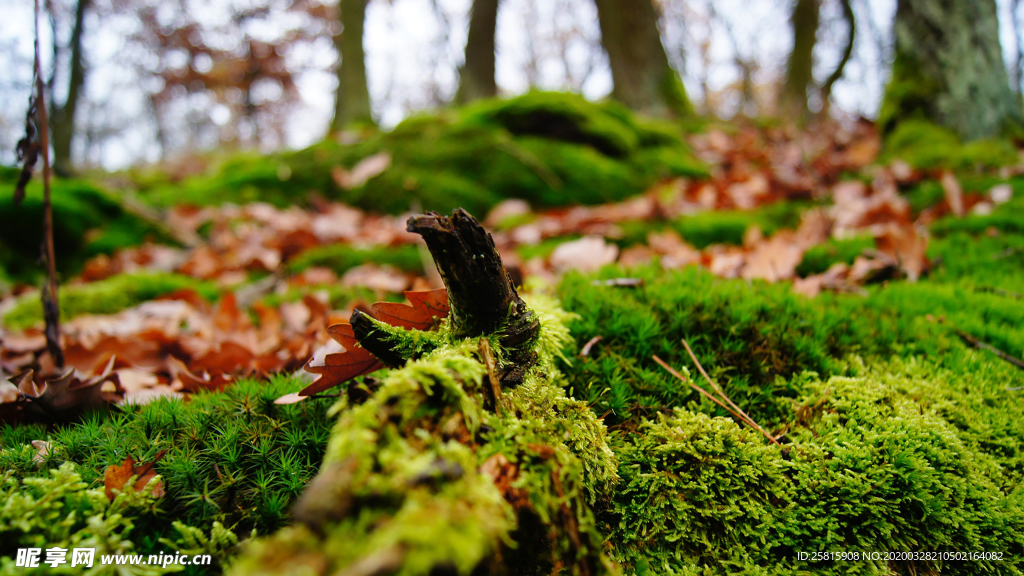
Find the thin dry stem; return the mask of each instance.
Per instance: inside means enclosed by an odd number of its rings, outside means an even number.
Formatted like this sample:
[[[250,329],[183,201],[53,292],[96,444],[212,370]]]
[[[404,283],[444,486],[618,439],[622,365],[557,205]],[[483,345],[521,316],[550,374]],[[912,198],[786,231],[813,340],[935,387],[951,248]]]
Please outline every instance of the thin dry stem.
[[[64,356],[60,346],[58,283],[55,261],[55,251],[53,239],[53,223],[50,182],[49,131],[46,105],[40,60],[38,23],[40,12],[39,0],[35,1],[35,30],[36,36],[34,61],[39,120],[39,131],[41,152],[43,157],[44,216],[43,253],[47,264],[48,282],[41,292],[42,304],[46,326],[47,347],[57,368],[64,367]]]
[[[695,364],[701,374],[718,395],[742,416],[744,420],[763,435],[774,444],[778,444],[777,440],[760,426],[732,401],[722,390],[709,376],[697,359],[685,338],[683,338],[682,342],[692,360]]]
[[[651,357],[661,366],[678,379],[689,385],[693,389],[698,392],[724,409],[739,420],[746,422],[746,420],[736,412],[719,400],[674,369],[656,355]]]

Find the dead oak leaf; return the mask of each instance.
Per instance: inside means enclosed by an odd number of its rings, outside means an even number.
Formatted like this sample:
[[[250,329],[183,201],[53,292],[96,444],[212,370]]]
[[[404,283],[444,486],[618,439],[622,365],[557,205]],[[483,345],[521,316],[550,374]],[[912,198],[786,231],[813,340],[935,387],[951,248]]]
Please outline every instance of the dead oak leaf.
[[[876,248],[882,253],[894,259],[897,264],[911,282],[916,282],[919,277],[930,268],[930,262],[926,254],[927,238],[918,232],[914,226],[889,226],[883,233],[875,238]]]
[[[277,399],[274,403],[281,404],[293,403],[344,383],[354,378],[383,368],[383,364],[371,353],[360,345],[350,323],[330,325],[327,330],[332,339],[344,349],[340,352],[326,354],[321,364],[316,357],[306,363],[305,370],[318,376],[316,380],[296,394],[290,394]],[[427,291],[407,291],[405,295],[411,304],[376,303],[371,308],[370,315],[377,320],[395,326],[416,329],[434,327],[436,320],[446,318],[450,312],[447,291],[440,289]]]
[[[426,330],[434,326],[435,320],[447,317],[450,311],[447,291],[443,289],[417,292],[407,291],[405,294],[411,305],[387,302],[379,302],[372,305],[371,310],[373,317],[388,324],[409,329]]]
[[[132,478],[137,479],[129,488],[136,492],[140,492],[158,475],[152,467],[166,454],[166,449],[159,451],[151,462],[136,465],[135,459],[129,457],[121,464],[116,466],[112,465],[107,467],[104,474],[104,480],[105,492],[109,500],[113,500],[118,492],[124,491]],[[153,498],[162,497],[165,493],[162,481],[158,480],[152,491]]]

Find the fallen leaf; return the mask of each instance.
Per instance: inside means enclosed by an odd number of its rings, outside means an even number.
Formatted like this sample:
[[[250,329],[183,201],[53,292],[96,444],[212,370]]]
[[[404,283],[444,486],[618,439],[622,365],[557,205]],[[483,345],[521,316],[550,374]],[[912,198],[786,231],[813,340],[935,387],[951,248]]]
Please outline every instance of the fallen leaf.
[[[409,280],[405,275],[392,266],[371,264],[364,264],[352,268],[345,272],[341,280],[344,286],[359,286],[381,291],[397,293],[405,290],[409,285]]]
[[[404,293],[411,305],[398,303],[380,302],[373,304],[371,308],[372,316],[381,321],[391,325],[410,329],[427,330],[434,325],[435,320],[447,317],[449,313],[449,303],[446,289],[416,292],[408,291]]]
[[[940,184],[944,192],[946,202],[954,215],[961,218],[964,214],[964,205],[962,189],[959,182],[951,170],[942,170],[940,178]]]
[[[925,253],[927,245],[927,238],[918,232],[914,226],[889,226],[885,232],[875,238],[876,248],[881,252],[893,258],[906,275],[909,281],[914,282],[930,267],[930,262]]]
[[[549,259],[551,266],[559,272],[565,272],[571,270],[578,270],[582,272],[588,272],[595,271],[606,265],[613,263],[618,255],[618,247],[613,244],[607,243],[604,238],[597,236],[586,236],[579,239],[561,244],[554,250]]]
[[[112,465],[107,467],[104,474],[104,483],[106,496],[112,501],[115,497],[115,491],[124,491],[129,481],[135,476],[136,482],[129,488],[136,492],[141,492],[157,475],[153,467],[166,453],[167,449],[159,451],[151,462],[137,465],[133,458],[129,457],[119,466]],[[162,481],[158,481],[152,492],[154,498],[160,498],[165,494]]]
[[[31,445],[37,449],[37,453],[33,457],[33,461],[38,466],[42,466],[50,454],[52,449],[51,445],[48,441],[36,440],[32,440]]]
[[[804,250],[795,240],[793,233],[786,231],[781,231],[768,240],[760,242],[746,257],[741,276],[746,279],[762,279],[772,282],[792,278],[797,267],[803,259]]]
[[[332,171],[332,177],[337,185],[346,190],[362,187],[369,180],[385,171],[391,165],[392,159],[390,154],[384,151],[365,158],[357,163],[350,171],[339,166]]]

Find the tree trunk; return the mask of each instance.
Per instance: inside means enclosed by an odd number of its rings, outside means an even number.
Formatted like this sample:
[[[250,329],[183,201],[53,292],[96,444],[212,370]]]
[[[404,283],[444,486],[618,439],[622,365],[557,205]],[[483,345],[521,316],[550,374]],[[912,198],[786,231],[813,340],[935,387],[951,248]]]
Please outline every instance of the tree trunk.
[[[999,44],[996,0],[955,1],[951,0],[899,0],[895,21],[895,56],[892,73],[879,116],[879,123],[884,131],[890,131],[899,121],[914,117],[926,119],[953,130],[965,140],[994,136],[1006,125],[1020,120],[1020,113],[1010,87]]]
[[[797,0],[791,16],[793,36],[793,47],[788,60],[785,80],[780,98],[780,110],[783,115],[797,121],[805,121],[809,115],[808,102],[808,89],[813,85],[813,52],[816,42],[816,35],[819,25],[819,0]]]
[[[82,38],[84,30],[84,18],[90,4],[90,0],[79,0],[76,7],[74,25],[69,45],[70,53],[70,76],[68,93],[64,103],[60,106],[52,103],[52,114],[50,120],[53,144],[54,158],[53,170],[56,174],[63,177],[70,176],[73,172],[73,164],[71,158],[71,149],[75,131],[75,122],[77,105],[85,79],[86,72],[83,58]]]
[[[329,130],[335,134],[354,122],[373,123],[367,83],[363,42],[365,13],[368,0],[341,0],[340,6],[342,30],[333,38],[340,57],[340,64],[337,68],[338,85],[336,95],[335,113]]]
[[[497,88],[495,80],[495,37],[499,0],[474,0],[472,5],[464,65],[460,71],[460,83],[456,98],[457,103],[464,104],[477,99],[497,96]]]
[[[848,26],[848,30],[847,41],[839,62],[832,73],[823,84],[820,92],[822,103],[821,117],[828,116],[831,103],[831,95],[834,84],[842,77],[845,67],[852,56],[856,34],[856,20],[852,5],[850,0],[841,0],[843,12],[843,17]]]
[[[608,55],[614,86],[611,96],[636,111],[653,116],[665,116],[691,113],[691,107],[683,86],[676,72],[670,65],[658,30],[658,13],[652,0],[595,0],[602,37],[602,43]]]

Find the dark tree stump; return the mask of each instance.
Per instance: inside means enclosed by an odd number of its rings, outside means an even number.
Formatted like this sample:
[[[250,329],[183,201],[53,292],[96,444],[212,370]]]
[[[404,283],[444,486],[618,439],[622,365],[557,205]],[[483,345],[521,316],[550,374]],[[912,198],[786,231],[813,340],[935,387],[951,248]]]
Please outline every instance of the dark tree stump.
[[[473,338],[496,335],[506,355],[496,373],[504,386],[514,386],[520,382],[526,370],[536,362],[536,354],[530,348],[539,330],[538,318],[520,297],[497,251],[492,238],[477,220],[463,209],[456,209],[450,218],[434,212],[410,217],[406,229],[423,237],[448,291],[451,312],[449,316],[453,335],[460,338]],[[359,315],[353,315],[352,322],[354,331],[361,344],[387,365],[398,365],[401,360],[383,339],[376,337],[370,320]]]

